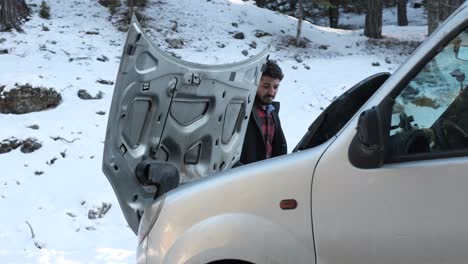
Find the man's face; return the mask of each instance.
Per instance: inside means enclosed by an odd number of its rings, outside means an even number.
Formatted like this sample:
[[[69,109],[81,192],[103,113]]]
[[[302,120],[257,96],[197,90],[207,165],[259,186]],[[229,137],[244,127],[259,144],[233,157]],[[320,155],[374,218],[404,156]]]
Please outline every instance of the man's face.
[[[259,103],[263,105],[267,105],[271,103],[274,99],[278,91],[280,80],[277,78],[273,78],[269,76],[262,76],[260,80],[259,87],[258,85],[256,96]]]

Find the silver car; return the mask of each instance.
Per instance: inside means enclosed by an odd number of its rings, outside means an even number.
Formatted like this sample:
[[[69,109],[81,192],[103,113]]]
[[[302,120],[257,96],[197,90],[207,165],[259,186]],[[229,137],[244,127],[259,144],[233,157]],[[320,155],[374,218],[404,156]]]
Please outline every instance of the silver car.
[[[235,64],[211,66],[188,63],[166,55],[151,43],[135,20],[131,24],[116,83],[108,123],[102,169],[113,187],[129,226],[138,236],[137,263],[316,263],[320,264],[353,263],[357,264],[380,263],[468,263],[468,86],[464,76],[468,71],[468,2],[465,2],[442,26],[427,39],[394,74],[382,73],[367,78],[338,98],[312,123],[302,139],[291,154],[231,169],[238,160],[255,92],[268,52],[264,51],[249,60]]]

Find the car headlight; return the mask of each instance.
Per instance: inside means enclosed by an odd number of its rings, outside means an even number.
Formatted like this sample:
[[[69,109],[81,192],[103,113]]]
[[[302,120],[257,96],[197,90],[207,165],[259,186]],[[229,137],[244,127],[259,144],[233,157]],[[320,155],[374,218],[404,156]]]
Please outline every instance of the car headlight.
[[[138,231],[138,243],[141,243],[151,230],[155,223],[162,209],[163,203],[164,203],[165,195],[163,195],[157,199],[154,204],[145,210],[142,217],[141,218]]]

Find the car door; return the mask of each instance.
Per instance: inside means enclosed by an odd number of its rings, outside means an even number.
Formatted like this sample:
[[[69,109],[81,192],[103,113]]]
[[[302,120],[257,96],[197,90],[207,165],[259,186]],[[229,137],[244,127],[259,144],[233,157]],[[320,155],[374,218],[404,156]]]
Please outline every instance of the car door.
[[[468,61],[457,58],[456,45],[459,39],[467,40],[468,10],[466,2],[452,18],[415,52],[414,56],[393,75],[370,101],[367,106],[378,105],[376,109],[383,109],[390,104],[390,111],[376,111],[375,122],[367,125],[379,127],[385,136],[382,144],[363,146],[363,152],[357,154],[352,147],[355,142],[365,142],[366,138],[378,138],[378,135],[363,135],[360,131],[369,131],[356,117],[328,149],[320,161],[314,175],[312,190],[312,210],[317,263],[465,263],[468,258],[468,139],[466,119],[466,83],[463,76],[468,73]],[[383,153],[381,163],[372,164],[378,153]],[[377,153],[366,157],[366,151]],[[389,120],[388,126],[381,120]],[[366,120],[362,114],[359,119]]]
[[[132,230],[136,233],[140,215],[162,192],[174,187],[182,183],[213,174],[230,168],[239,158],[245,131],[262,68],[268,57],[268,49],[247,60],[239,63],[220,65],[203,65],[186,62],[173,57],[162,51],[152,44],[137,21],[133,19],[129,28],[114,91],[107,128],[103,159],[103,169],[117,196],[122,210]]]

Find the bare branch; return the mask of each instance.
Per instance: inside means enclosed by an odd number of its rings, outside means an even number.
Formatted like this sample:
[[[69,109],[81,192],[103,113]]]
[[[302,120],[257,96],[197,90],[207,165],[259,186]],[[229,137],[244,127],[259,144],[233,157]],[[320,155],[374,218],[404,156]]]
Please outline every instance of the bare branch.
[[[35,237],[35,235],[33,229],[31,225],[28,221],[25,221],[25,222],[28,226],[30,230],[32,238],[33,240]]]

